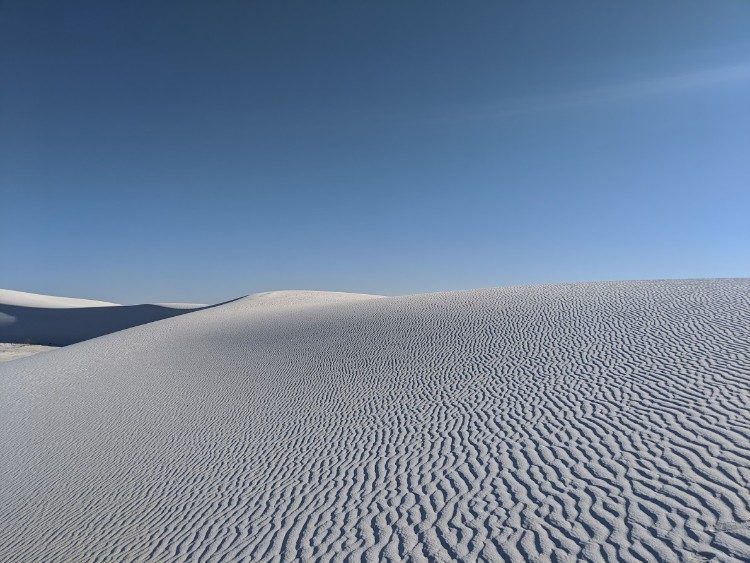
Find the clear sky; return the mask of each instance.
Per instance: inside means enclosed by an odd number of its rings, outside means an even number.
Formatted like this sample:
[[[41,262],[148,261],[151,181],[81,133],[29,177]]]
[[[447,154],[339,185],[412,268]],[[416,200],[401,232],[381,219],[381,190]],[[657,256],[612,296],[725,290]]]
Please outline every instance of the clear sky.
[[[611,279],[749,276],[750,272],[750,4],[747,0],[608,2],[229,1],[4,1],[0,2],[0,287],[124,302],[179,300],[213,302],[263,290],[302,288],[394,294],[526,283]]]

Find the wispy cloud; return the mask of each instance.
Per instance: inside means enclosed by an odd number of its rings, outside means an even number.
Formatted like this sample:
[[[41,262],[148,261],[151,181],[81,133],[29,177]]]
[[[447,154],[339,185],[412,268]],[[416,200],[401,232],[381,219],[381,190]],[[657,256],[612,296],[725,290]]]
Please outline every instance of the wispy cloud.
[[[580,90],[558,95],[506,100],[499,104],[468,112],[458,112],[448,119],[461,119],[500,118],[533,113],[568,109],[627,101],[632,101],[696,90],[703,88],[734,84],[744,82],[750,82],[750,62],[703,69],[686,73],[661,76]]]
[[[733,65],[704,69],[687,73],[664,76],[584,91],[574,94],[568,101],[572,103],[597,103],[640,98],[673,93],[724,84],[729,84],[750,79],[750,64],[736,64]]]

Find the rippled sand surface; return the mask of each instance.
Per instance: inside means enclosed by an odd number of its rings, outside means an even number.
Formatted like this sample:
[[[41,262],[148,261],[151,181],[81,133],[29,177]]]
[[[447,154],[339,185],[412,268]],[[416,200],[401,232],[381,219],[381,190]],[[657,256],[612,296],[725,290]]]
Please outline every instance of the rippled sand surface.
[[[0,367],[0,560],[27,561],[113,560],[204,561],[303,559],[520,560],[748,560],[750,549],[750,280],[697,280],[550,285],[383,298],[314,292],[281,292],[258,295],[118,332]]]

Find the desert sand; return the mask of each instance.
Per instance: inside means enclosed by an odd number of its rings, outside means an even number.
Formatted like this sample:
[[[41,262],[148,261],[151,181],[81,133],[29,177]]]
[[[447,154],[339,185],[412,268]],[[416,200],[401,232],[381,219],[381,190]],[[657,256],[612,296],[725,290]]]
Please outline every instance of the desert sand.
[[[525,560],[741,561],[750,558],[750,279],[725,279],[545,285],[392,297],[312,292],[280,292],[260,294],[146,324],[0,365],[0,561],[136,560],[155,561],[456,559]],[[58,317],[45,335],[66,334],[71,317]],[[97,310],[118,311],[106,303]]]

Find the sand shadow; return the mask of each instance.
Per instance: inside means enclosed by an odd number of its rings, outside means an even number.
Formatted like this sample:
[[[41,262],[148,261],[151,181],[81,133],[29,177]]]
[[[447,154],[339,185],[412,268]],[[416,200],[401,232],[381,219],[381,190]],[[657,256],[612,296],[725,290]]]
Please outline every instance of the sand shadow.
[[[128,328],[188,313],[199,309],[182,309],[150,304],[142,305],[68,308],[41,308],[6,305],[0,305],[0,342],[58,346],[63,346],[79,342]]]

